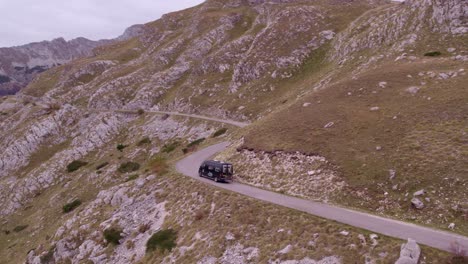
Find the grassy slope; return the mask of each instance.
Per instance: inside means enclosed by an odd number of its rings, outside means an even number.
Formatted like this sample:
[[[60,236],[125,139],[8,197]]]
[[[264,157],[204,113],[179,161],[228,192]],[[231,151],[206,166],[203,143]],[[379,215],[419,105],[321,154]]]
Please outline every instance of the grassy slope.
[[[457,71],[461,64],[445,58],[428,59],[424,58],[415,63],[389,63],[362,75],[355,80],[346,78],[322,90],[306,96],[290,107],[257,123],[246,130],[245,147],[261,150],[275,150],[279,149],[309,153],[318,153],[339,166],[339,170],[350,186],[348,191],[353,194],[355,190],[365,191],[371,199],[367,201],[357,197],[343,199],[338,197],[336,201],[346,205],[361,207],[373,211],[381,206],[377,201],[384,198],[384,191],[389,192],[392,202],[398,204],[384,209],[388,215],[397,215],[404,214],[403,218],[415,216],[428,223],[433,216],[443,212],[445,217],[432,220],[435,225],[444,226],[450,222],[455,222],[461,226],[459,232],[468,233],[466,222],[463,217],[454,212],[447,214],[447,206],[466,203],[467,166],[466,161],[468,157],[466,129],[467,125],[466,114],[468,110],[465,99],[466,91],[466,76],[460,76],[446,80],[428,79],[418,76],[419,72],[436,71]],[[430,192],[429,197],[445,205],[440,206],[431,202],[422,213],[412,211],[404,196],[406,192],[411,193],[423,187]],[[421,81],[427,82],[416,95],[412,95],[404,90],[411,86],[419,86]],[[389,180],[389,169],[396,169],[397,175],[394,181]],[[389,82],[386,88],[380,88],[377,84],[381,81]],[[335,122],[334,126],[325,130],[324,126],[329,122]],[[379,106],[379,111],[370,111],[370,107]],[[304,102],[313,103],[308,107],[301,107]],[[393,191],[391,187],[395,184],[399,184],[399,188]],[[383,147],[380,151],[375,150],[377,146]]]

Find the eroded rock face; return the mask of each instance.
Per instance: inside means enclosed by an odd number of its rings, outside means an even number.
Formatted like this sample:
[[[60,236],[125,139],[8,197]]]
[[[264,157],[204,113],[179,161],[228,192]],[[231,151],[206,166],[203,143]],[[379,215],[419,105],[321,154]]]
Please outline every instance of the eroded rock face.
[[[156,189],[152,187],[153,191],[146,194],[140,193],[142,188],[147,189],[143,185],[133,184],[123,184],[100,192],[95,200],[79,213],[70,219],[58,229],[54,237],[53,246],[53,252],[41,252],[31,251],[28,256],[27,263],[40,263],[40,257],[48,254],[52,255],[51,259],[57,262],[69,260],[73,263],[88,260],[99,263],[128,263],[138,261],[145,255],[146,243],[150,236],[162,226],[166,213],[164,202],[158,202],[155,198]],[[112,226],[117,226],[122,229],[122,238],[119,245],[114,250],[110,256],[107,253],[102,231]],[[114,206],[117,210],[102,214],[101,208],[108,205]],[[105,219],[99,221],[99,229],[95,230],[88,228],[95,223],[97,219]]]

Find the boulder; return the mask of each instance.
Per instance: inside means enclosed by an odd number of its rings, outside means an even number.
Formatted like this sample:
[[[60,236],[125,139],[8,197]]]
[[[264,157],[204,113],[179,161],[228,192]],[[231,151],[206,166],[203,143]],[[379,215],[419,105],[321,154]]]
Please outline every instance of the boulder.
[[[400,258],[394,263],[397,264],[416,264],[418,263],[421,252],[421,250],[419,246],[416,242],[416,241],[410,238],[409,238],[407,243],[401,245],[400,256]]]
[[[424,208],[424,204],[421,200],[417,198],[413,198],[411,201],[412,206],[417,209],[422,209]]]
[[[425,190],[424,189],[420,189],[422,190],[419,190],[413,193],[413,196],[417,196],[424,195],[425,194]]]
[[[415,94],[420,90],[420,88],[416,86],[412,86],[408,88],[407,87],[406,91],[409,92],[409,93],[414,95]]]

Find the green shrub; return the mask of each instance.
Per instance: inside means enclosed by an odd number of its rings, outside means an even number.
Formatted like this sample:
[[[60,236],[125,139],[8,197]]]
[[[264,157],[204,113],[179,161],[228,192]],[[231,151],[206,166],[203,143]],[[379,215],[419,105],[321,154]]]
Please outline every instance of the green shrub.
[[[177,232],[172,229],[164,229],[166,230],[161,230],[151,236],[146,245],[146,252],[151,252],[158,249],[162,251],[164,253],[167,249],[169,252],[176,246]]]
[[[188,148],[198,145],[204,141],[205,139],[206,138],[201,138],[199,139],[198,139],[194,141],[193,141],[187,145],[187,149]]]
[[[120,244],[119,240],[122,238],[121,234],[122,230],[120,228],[116,228],[112,227],[105,230],[104,231],[104,237],[107,242],[115,245],[119,245]]]
[[[217,137],[222,135],[226,133],[227,129],[228,128],[222,128],[218,130],[214,133],[213,133],[212,137]]]
[[[96,170],[99,170],[103,168],[109,164],[109,162],[105,162],[101,164],[96,167]]]
[[[143,115],[145,111],[142,109],[138,109],[137,112],[138,115]]]
[[[433,52],[428,52],[423,55],[426,56],[432,56],[430,57],[440,56],[441,54],[441,52],[437,51],[431,51]]]
[[[151,140],[147,137],[144,138],[137,143],[138,146],[141,146],[146,144],[150,144],[151,142]]]
[[[123,144],[118,144],[116,148],[118,149],[116,150],[120,150],[118,151],[123,152],[123,148],[124,150],[127,146]]]
[[[68,213],[68,212],[72,211],[80,205],[81,205],[82,202],[78,199],[77,199],[73,201],[64,205],[62,208],[64,213]]]
[[[69,164],[67,166],[67,171],[69,172],[73,172],[84,166],[88,164],[89,163],[82,161],[78,160],[74,160],[76,161],[73,161]]]
[[[160,175],[167,173],[168,169],[168,165],[166,160],[167,159],[161,156],[157,156],[153,158],[152,158],[150,162],[150,166],[154,172]]]
[[[13,231],[15,232],[19,232],[27,228],[29,226],[27,225],[21,225],[14,227]]]
[[[136,171],[140,168],[140,164],[135,162],[124,162],[126,163],[122,163],[118,169],[119,172],[123,173],[127,173]]]
[[[134,174],[129,176],[128,176],[126,180],[125,179],[126,182],[134,180],[138,178],[140,176],[138,174]]]
[[[180,142],[179,141],[175,141],[164,145],[161,150],[161,152],[165,153],[169,153],[176,149],[180,144]]]

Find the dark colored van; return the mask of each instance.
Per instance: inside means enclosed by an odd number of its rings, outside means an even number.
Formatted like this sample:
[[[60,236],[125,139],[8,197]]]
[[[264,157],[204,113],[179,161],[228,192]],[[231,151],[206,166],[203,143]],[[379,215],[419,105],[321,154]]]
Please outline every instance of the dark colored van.
[[[208,160],[203,162],[200,166],[199,171],[199,176],[201,177],[205,177],[213,180],[216,182],[232,182],[233,178],[233,165],[230,163],[223,162],[214,160]]]

